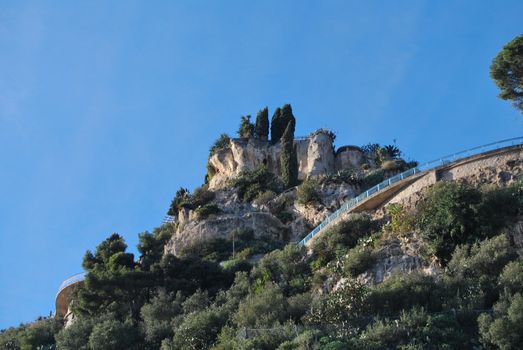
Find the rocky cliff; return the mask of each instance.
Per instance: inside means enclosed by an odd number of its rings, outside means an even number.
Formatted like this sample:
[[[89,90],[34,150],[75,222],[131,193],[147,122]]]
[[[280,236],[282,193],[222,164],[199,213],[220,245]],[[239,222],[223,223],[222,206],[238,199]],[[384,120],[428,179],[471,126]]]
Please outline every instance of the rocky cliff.
[[[281,143],[271,144],[269,141],[255,138],[246,139],[231,139],[228,146],[218,151],[210,157],[208,162],[213,174],[209,182],[209,189],[214,190],[225,187],[230,179],[237,177],[241,172],[256,169],[265,165],[270,171],[279,176],[281,175],[280,157]],[[328,130],[320,129],[307,137],[299,138],[294,141],[296,149],[298,164],[298,178],[302,180],[314,176],[329,174],[343,169],[358,168],[366,161],[363,151],[355,146],[349,146],[341,147],[336,153],[333,145],[334,135]]]
[[[215,152],[209,159],[209,165],[212,169],[212,177],[205,189],[213,193],[213,199],[206,204],[218,208],[219,212],[201,219],[197,214],[198,208],[183,208],[178,212],[176,233],[164,249],[166,253],[178,254],[186,248],[216,238],[226,238],[236,229],[251,230],[256,237],[267,237],[284,242],[296,242],[345,202],[356,195],[366,186],[366,177],[375,177],[374,181],[380,181],[384,177],[397,173],[401,169],[383,170],[377,166],[373,155],[365,152],[357,146],[345,146],[335,150],[333,145],[334,135],[329,131],[320,129],[307,137],[295,140],[300,180],[313,179],[317,200],[312,203],[300,203],[296,187],[281,193],[260,193],[259,198],[246,202],[241,200],[231,181],[241,176],[245,172],[256,170],[263,166],[277,176],[281,176],[280,161],[281,143],[272,144],[258,138],[240,139],[230,139],[227,146]],[[397,161],[401,166],[405,162]]]

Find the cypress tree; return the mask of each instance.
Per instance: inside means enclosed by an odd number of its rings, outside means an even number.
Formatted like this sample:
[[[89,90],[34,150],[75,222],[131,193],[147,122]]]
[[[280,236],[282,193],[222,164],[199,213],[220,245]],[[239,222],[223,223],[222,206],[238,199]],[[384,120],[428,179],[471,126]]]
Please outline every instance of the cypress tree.
[[[297,157],[296,150],[294,146],[294,140],[295,120],[293,117],[289,122],[281,138],[282,142],[282,146],[280,156],[282,179],[286,188],[289,188],[297,184],[298,176],[298,172]]]
[[[268,140],[269,128],[268,109],[269,108],[265,107],[257,113],[255,125],[255,135],[260,139],[264,140]]]
[[[279,108],[276,109],[271,122],[271,142],[274,144],[278,142],[281,139],[284,132],[290,121],[295,119],[292,112],[292,108],[290,104],[285,104],[281,109]]]
[[[271,124],[270,128],[271,132],[271,142],[272,144],[276,144],[280,139],[281,138],[284,131],[285,126],[282,125],[281,110],[280,108],[276,108],[271,120]]]
[[[281,109],[281,117],[283,129],[282,127],[282,133],[284,132],[290,121],[295,119],[295,117],[293,115],[292,108],[290,104],[285,104]],[[293,132],[294,134],[294,129]]]

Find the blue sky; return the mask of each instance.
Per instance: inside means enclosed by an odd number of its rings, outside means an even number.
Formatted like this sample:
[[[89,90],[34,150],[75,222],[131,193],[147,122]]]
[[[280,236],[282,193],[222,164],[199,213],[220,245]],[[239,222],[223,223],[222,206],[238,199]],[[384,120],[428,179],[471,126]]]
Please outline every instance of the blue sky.
[[[304,135],[322,126],[337,132],[336,145],[396,142],[409,158],[422,161],[492,141],[523,135],[523,116],[497,96],[497,89],[488,76],[490,61],[507,41],[522,33],[523,1],[272,1],[10,1],[0,1],[0,250],[0,329],[27,322],[54,309],[54,295],[61,280],[80,271],[82,255],[114,231],[122,234],[134,251],[138,234],[159,225],[177,188],[181,186],[193,188],[202,183],[209,146],[221,132],[235,133],[242,114],[252,114],[267,105],[270,110],[290,102],[297,118],[297,134]]]

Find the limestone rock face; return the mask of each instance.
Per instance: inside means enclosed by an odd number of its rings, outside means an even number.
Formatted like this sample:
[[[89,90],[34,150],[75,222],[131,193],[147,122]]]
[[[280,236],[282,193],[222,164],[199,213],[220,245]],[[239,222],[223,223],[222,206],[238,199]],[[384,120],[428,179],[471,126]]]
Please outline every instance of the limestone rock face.
[[[255,170],[262,166],[267,166],[268,170],[281,177],[280,155],[281,149],[281,143],[271,145],[269,141],[252,138],[247,139],[231,139],[229,146],[225,149],[220,150],[210,157],[209,164],[212,168],[214,173],[209,183],[209,189],[214,190],[225,187],[228,181],[237,176],[243,171]],[[298,161],[298,178],[302,180],[312,176],[331,173],[335,171],[335,162],[333,144],[333,138],[331,134],[325,131],[320,130],[312,134],[306,138],[295,140],[295,144]]]
[[[275,145],[271,145],[267,141],[252,138],[248,139],[231,139],[228,147],[218,151],[210,157],[209,164],[213,169],[215,173],[209,183],[209,189],[213,190],[224,187],[229,180],[237,176],[243,171],[256,169],[264,165],[267,166],[268,170],[276,174],[280,174],[279,167],[279,155],[281,147],[279,143]]]
[[[297,148],[300,179],[306,178],[310,176],[315,176],[332,173],[335,169],[334,165],[334,157],[333,140],[330,134],[320,131],[310,135],[306,142],[300,142]]]
[[[430,275],[434,273],[428,262],[426,262],[420,257],[419,250],[422,242],[416,241],[412,241],[408,242],[397,239],[392,239],[385,245],[381,249],[377,254],[377,258],[376,262],[371,269],[358,276],[358,280],[365,284],[379,284],[394,274],[399,273],[403,275],[409,274],[413,272],[424,272]]]
[[[170,240],[165,246],[164,251],[167,254],[178,255],[181,250],[186,247],[200,242],[217,238],[227,238],[230,233],[236,229],[252,229],[256,237],[265,236],[270,236],[276,239],[283,239],[282,235],[289,230],[276,218],[272,214],[264,212],[246,212],[248,213],[230,214],[225,214],[199,221],[199,220],[188,221]]]

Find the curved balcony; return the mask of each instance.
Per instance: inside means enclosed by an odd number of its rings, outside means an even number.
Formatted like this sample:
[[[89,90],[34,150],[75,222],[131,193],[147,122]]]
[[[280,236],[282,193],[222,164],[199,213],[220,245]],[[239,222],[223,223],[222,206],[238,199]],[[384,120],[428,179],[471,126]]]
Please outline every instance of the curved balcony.
[[[72,295],[74,288],[83,284],[85,277],[85,273],[81,273],[73,276],[63,281],[59,287],[55,300],[56,306],[56,310],[55,315],[61,317],[65,317],[67,314]]]

